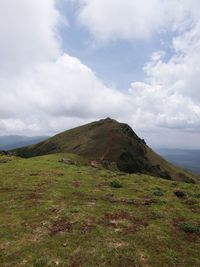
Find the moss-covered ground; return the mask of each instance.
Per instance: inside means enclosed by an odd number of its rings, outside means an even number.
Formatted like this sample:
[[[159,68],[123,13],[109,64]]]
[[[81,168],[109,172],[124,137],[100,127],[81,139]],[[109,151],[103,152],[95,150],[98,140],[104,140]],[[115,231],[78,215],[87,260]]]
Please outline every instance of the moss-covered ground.
[[[10,157],[1,157],[0,166],[0,266],[21,266],[34,267],[51,266],[90,267],[95,266],[132,267],[149,266],[168,267],[179,266],[193,267],[200,266],[200,186],[196,184],[190,184],[170,181],[138,174],[125,174],[117,172],[113,172],[103,169],[96,169],[89,166],[86,161],[77,156],[64,154],[55,154],[35,158],[25,159]],[[58,161],[63,158],[69,158],[76,161],[77,165],[68,165]],[[180,191],[185,193],[185,197],[178,197],[173,192]],[[119,188],[111,185],[119,183]]]

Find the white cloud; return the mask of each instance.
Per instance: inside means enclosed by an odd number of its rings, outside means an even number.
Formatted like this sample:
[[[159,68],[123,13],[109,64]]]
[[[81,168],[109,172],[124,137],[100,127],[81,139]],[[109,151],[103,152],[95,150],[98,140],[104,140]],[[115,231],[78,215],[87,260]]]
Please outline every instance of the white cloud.
[[[138,39],[142,39],[147,40],[155,34],[169,32],[173,34],[172,47],[174,53],[168,61],[165,60],[165,51],[158,51],[153,54],[150,61],[146,63],[144,67],[145,76],[145,82],[133,82],[127,95],[133,107],[131,114],[134,114],[131,120],[132,124],[141,129],[158,127],[180,129],[187,131],[196,131],[200,129],[200,57],[200,2],[197,0],[184,1],[176,0],[131,0],[133,1],[125,0],[79,0],[80,7],[79,12],[79,20],[82,25],[87,27],[97,42],[107,42],[119,39],[125,39],[131,41]]]
[[[49,60],[56,59],[59,54],[60,46],[56,32],[58,24],[63,20],[59,13],[54,6],[54,0],[14,0],[16,1],[8,0],[0,0],[0,54],[1,58],[0,65],[1,76],[2,72],[13,71],[15,72],[33,65],[44,60]]]
[[[194,0],[182,2],[177,0],[169,1],[150,0],[142,7],[143,1],[124,1],[85,0],[81,8],[80,19],[98,39],[105,40],[120,38],[131,40],[138,38],[148,38],[155,32],[167,27],[177,31],[171,43],[175,54],[166,62],[164,51],[156,51],[145,65],[144,70],[146,78],[144,82],[138,81],[132,83],[129,90],[123,92],[105,85],[97,76],[94,71],[75,58],[62,52],[57,30],[62,18],[56,9],[53,0],[34,1],[28,0],[18,0],[14,1],[4,0],[0,3],[0,73],[0,134],[12,133],[35,134],[45,134],[57,132],[88,121],[109,116],[130,123],[138,132],[145,131],[156,140],[159,133],[163,138],[163,142],[174,132],[177,140],[179,135],[183,141],[184,132],[190,132],[189,137],[200,130],[200,27],[198,13],[199,1]],[[165,15],[165,6],[168,10]],[[176,12],[179,16],[175,19]]]
[[[200,129],[200,66],[200,28],[199,23],[189,31],[182,34],[177,37],[175,37],[173,41],[174,49],[176,51],[175,55],[171,57],[169,61],[165,62],[160,52],[153,54],[150,62],[146,63],[144,70],[146,74],[146,83],[132,83],[130,91],[133,96],[138,102],[138,106],[154,117],[154,121],[157,126],[161,126],[165,128],[178,128],[190,131],[196,131]]]
[[[57,123],[51,123],[52,120],[55,121],[59,118],[60,123],[62,118],[64,122],[66,118],[75,118],[83,121],[88,119],[105,117],[109,115],[115,117],[119,115],[124,116],[128,110],[123,108],[126,101],[127,96],[116,90],[106,87],[96,76],[93,71],[83,64],[77,59],[65,54],[55,62],[47,62],[39,64],[33,69],[24,72],[20,75],[14,77],[10,80],[0,84],[0,116],[2,120],[0,124],[5,125],[7,118],[7,131],[13,130],[13,119],[16,129],[22,131],[28,129],[32,129],[32,131],[43,131],[45,127],[53,131],[64,130],[65,125],[61,122],[58,129],[53,126],[58,127]],[[34,123],[39,127],[32,127]],[[9,93],[5,93],[6,88]],[[23,123],[19,123],[20,118]],[[10,119],[12,116],[12,122]]]
[[[60,131],[72,126],[77,123],[97,118],[108,116],[117,116],[125,113],[124,106],[126,96],[118,91],[107,87],[98,79],[93,71],[75,58],[63,53],[60,47],[60,42],[57,30],[62,18],[55,7],[55,2],[52,0],[35,1],[27,0],[16,0],[15,2],[8,0],[4,0],[0,2],[0,55],[1,59],[0,66],[0,134],[19,133],[39,134]]]
[[[83,26],[86,26],[93,35],[97,41],[104,42],[117,39],[133,40],[138,39],[148,39],[157,32],[169,30],[176,31],[181,31],[188,27],[190,27],[193,22],[199,19],[200,13],[200,5],[199,0],[180,1],[180,0],[125,0],[75,0],[78,1],[80,6],[79,15],[79,20]]]

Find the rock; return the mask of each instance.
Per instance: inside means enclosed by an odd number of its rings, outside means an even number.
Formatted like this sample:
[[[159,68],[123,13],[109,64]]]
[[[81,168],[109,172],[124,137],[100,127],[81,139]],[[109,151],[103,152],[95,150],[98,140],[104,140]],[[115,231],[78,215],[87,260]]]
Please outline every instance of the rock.
[[[90,164],[92,167],[97,168],[101,168],[102,166],[102,161],[100,160],[92,160]]]
[[[4,151],[0,151],[0,156],[14,156],[17,155],[13,152],[7,151],[2,150]]]
[[[125,205],[126,204],[130,204],[131,205],[135,204],[135,200],[124,200]]]
[[[0,163],[7,163],[9,161],[6,159],[0,159]]]
[[[76,165],[76,162],[70,159],[66,159],[64,158],[58,161],[61,163],[63,163],[69,165]]]
[[[149,206],[150,205],[156,203],[156,201],[152,199],[145,199],[143,203],[143,205]]]
[[[187,194],[182,191],[175,191],[174,194],[179,198],[183,198],[187,197]]]

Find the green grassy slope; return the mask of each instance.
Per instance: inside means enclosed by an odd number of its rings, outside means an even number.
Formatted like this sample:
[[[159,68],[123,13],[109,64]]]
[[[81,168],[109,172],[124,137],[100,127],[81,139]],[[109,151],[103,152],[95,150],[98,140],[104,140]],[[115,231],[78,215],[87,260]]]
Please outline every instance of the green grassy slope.
[[[107,119],[87,124],[61,133],[45,141],[35,145],[14,150],[18,156],[25,157],[31,157],[61,152],[65,152],[74,153],[82,156],[90,160],[99,159],[103,159],[109,162],[114,162],[120,171],[131,173],[139,172],[142,173],[149,174],[167,179],[189,182],[196,182],[200,179],[198,176],[191,173],[187,173],[184,171],[175,167],[164,160],[145,144],[144,140],[140,139],[127,124],[120,123],[114,120],[107,118]]]
[[[117,267],[151,266],[155,267],[166,266],[172,267],[179,266],[185,267],[200,266],[199,244],[200,204],[200,186],[196,184],[190,184],[164,180],[141,174],[127,174],[89,167],[87,161],[75,155],[56,154],[46,156],[24,159],[12,157],[0,157],[0,198],[0,266],[17,266],[37,267],[50,266]],[[71,158],[76,161],[77,165],[67,165],[58,161],[63,158]],[[186,197],[180,199],[173,193],[178,190],[186,193]],[[116,179],[122,188],[115,188],[109,185]]]

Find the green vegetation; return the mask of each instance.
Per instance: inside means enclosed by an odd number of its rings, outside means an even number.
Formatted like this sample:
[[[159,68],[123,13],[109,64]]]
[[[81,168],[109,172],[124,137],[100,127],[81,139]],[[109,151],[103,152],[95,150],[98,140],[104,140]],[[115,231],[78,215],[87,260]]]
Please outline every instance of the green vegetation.
[[[183,222],[179,224],[180,229],[186,232],[187,233],[199,233],[200,235],[200,226],[197,224],[192,223],[188,222]]]
[[[103,166],[105,166],[109,169],[117,169],[124,172],[131,173],[141,173],[159,177],[169,180],[175,180],[193,183],[199,181],[199,177],[191,173],[182,170],[174,166],[163,159],[147,146],[144,140],[140,139],[130,127],[129,125],[107,118],[99,121],[90,123],[70,130],[61,133],[38,144],[14,150],[17,154],[17,155],[25,158],[56,153],[61,153],[65,152],[69,153],[73,153],[84,157],[91,161],[96,160],[101,160]]]
[[[118,180],[114,180],[110,182],[110,186],[114,188],[121,188],[122,186],[122,185]]]
[[[156,196],[163,196],[164,194],[161,190],[157,190],[152,193]]]
[[[6,267],[15,266],[36,267],[55,266],[70,267],[74,266],[89,267],[117,267],[152,266],[156,267],[165,266],[173,267],[178,266],[184,267],[195,266],[200,266],[199,244],[200,202],[199,196],[200,184],[190,184],[161,179],[142,174],[128,174],[90,167],[88,161],[78,156],[71,154],[54,154],[27,159],[23,159],[15,157],[8,157],[6,163],[0,163],[0,266]],[[70,159],[76,162],[76,165],[67,165],[59,161],[64,158]],[[111,182],[116,181],[123,185],[119,190],[110,186]],[[186,192],[186,198],[180,198],[175,195],[176,191]],[[159,196],[155,195],[156,191],[163,192]]]

